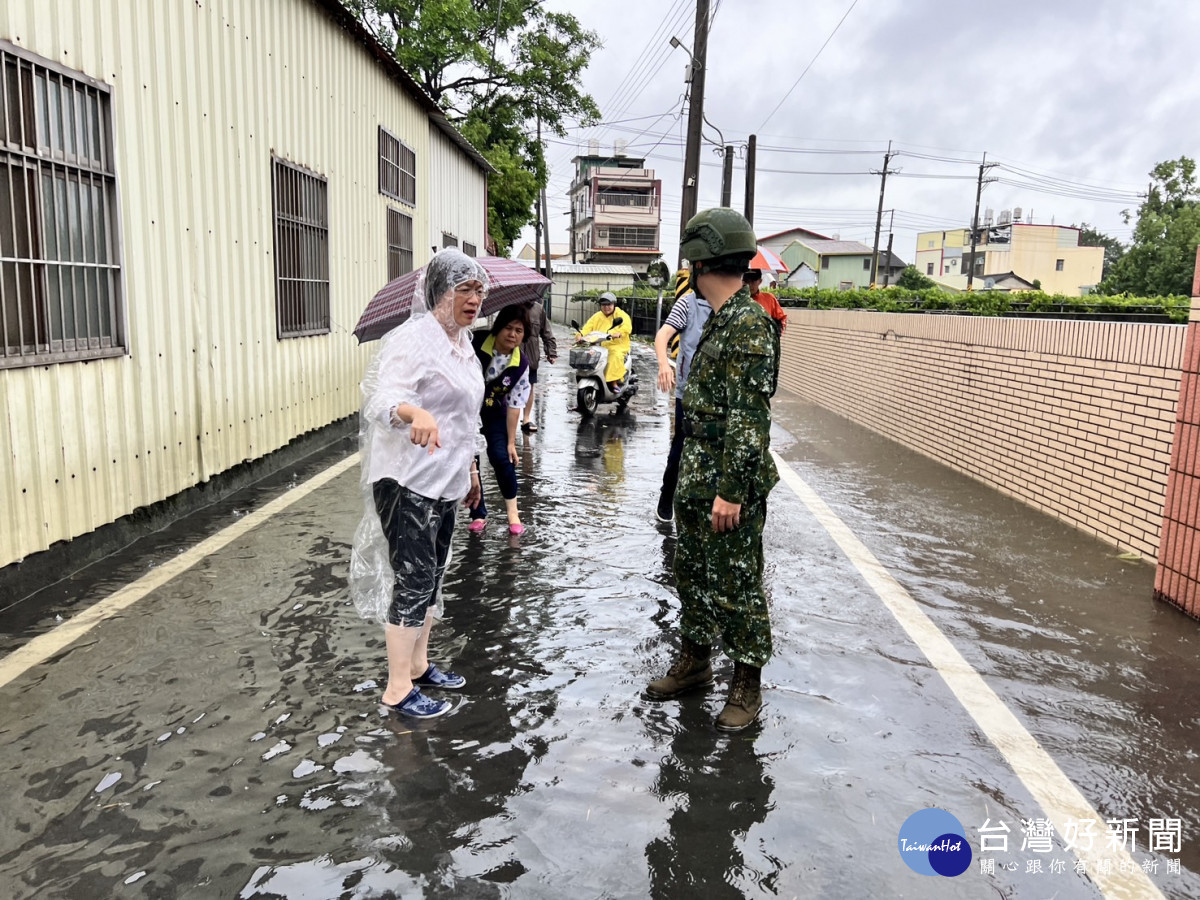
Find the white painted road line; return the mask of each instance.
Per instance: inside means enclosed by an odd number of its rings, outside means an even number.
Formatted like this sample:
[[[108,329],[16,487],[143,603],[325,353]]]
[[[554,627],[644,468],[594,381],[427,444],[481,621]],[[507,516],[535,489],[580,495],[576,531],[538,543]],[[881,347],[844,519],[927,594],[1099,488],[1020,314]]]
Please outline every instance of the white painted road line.
[[[0,688],[28,670],[52,657],[87,633],[97,625],[136,603],[147,595],[280,512],[306,497],[359,462],[359,454],[355,453],[280,496],[131,583],[45,634],[38,636],[0,660]]]
[[[1067,820],[1094,820],[1099,833],[1090,849],[1073,848],[1073,853],[1086,864],[1088,876],[1111,900],[1159,900],[1164,896],[1127,851],[1108,847],[1104,835],[1104,819],[1090,804],[1049,755],[897,581],[833,511],[775,451],[771,451],[782,478],[824,528],[948,685],[970,716],[1009,763],[1015,773],[1043,809],[1059,835],[1065,834]],[[1104,873],[1099,863],[1107,859],[1112,870],[1129,870]]]

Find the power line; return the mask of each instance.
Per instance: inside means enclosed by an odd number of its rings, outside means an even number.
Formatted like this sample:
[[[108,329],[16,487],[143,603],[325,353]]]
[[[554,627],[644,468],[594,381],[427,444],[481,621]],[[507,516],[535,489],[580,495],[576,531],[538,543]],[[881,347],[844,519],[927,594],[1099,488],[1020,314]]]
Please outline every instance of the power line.
[[[853,9],[857,4],[858,0],[854,0],[846,12],[809,63],[788,91],[762,123],[756,131],[760,131],[782,106],[825,49]]]

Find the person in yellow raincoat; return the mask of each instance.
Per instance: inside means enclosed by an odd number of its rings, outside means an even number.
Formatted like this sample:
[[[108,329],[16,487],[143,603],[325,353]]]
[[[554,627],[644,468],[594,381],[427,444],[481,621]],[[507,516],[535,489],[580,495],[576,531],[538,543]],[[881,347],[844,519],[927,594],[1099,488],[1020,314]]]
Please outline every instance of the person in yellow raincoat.
[[[620,383],[626,374],[626,366],[625,361],[631,346],[632,321],[629,314],[617,307],[615,295],[610,292],[603,292],[599,298],[600,310],[587,320],[582,329],[582,334],[586,335],[597,332],[608,332],[611,337],[600,344],[608,350],[608,360],[605,373],[605,379],[610,390],[615,393],[619,392]]]

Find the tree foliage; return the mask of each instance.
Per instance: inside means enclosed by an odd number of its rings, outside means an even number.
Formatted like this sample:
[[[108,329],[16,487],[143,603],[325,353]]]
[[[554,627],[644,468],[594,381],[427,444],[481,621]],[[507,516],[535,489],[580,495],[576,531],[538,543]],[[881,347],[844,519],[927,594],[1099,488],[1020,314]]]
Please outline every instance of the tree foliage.
[[[896,286],[909,290],[917,290],[934,288],[938,285],[932,279],[921,273],[917,269],[914,265],[908,265],[898,277],[896,282]]]
[[[1085,222],[1080,225],[1079,245],[1089,247],[1101,247],[1105,250],[1101,279],[1106,278],[1125,254],[1127,248],[1119,240],[1101,232]]]
[[[570,119],[587,125],[600,117],[594,99],[581,89],[581,77],[593,50],[600,46],[598,35],[583,28],[574,15],[549,11],[533,0],[341,0],[381,44],[388,49],[498,171],[489,180],[489,229],[502,255],[533,217],[538,191],[547,184],[547,165],[534,123],[539,119],[545,132],[563,137]]]
[[[1195,265],[1196,248],[1200,243],[1200,199],[1196,178],[1196,163],[1186,156],[1158,163],[1150,173],[1152,180],[1147,196],[1139,208],[1132,243],[1099,288],[1106,294],[1125,293],[1147,295],[1189,295],[1191,289]],[[1124,215],[1127,222],[1134,218],[1127,210]]]

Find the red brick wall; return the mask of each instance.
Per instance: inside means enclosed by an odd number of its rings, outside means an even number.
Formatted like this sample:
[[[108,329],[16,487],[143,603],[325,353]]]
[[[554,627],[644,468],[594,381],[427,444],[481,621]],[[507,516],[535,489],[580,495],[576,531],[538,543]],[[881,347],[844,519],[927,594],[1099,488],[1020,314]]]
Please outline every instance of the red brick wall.
[[[1200,486],[1200,248],[1198,248],[1191,313],[1187,333],[1176,428],[1176,438],[1171,457],[1163,518],[1162,538],[1155,581],[1155,596],[1178,606],[1192,616],[1200,617]]]
[[[810,400],[1120,547],[1154,560],[1158,553],[1179,390],[1185,326],[791,309],[784,340],[781,385]]]

